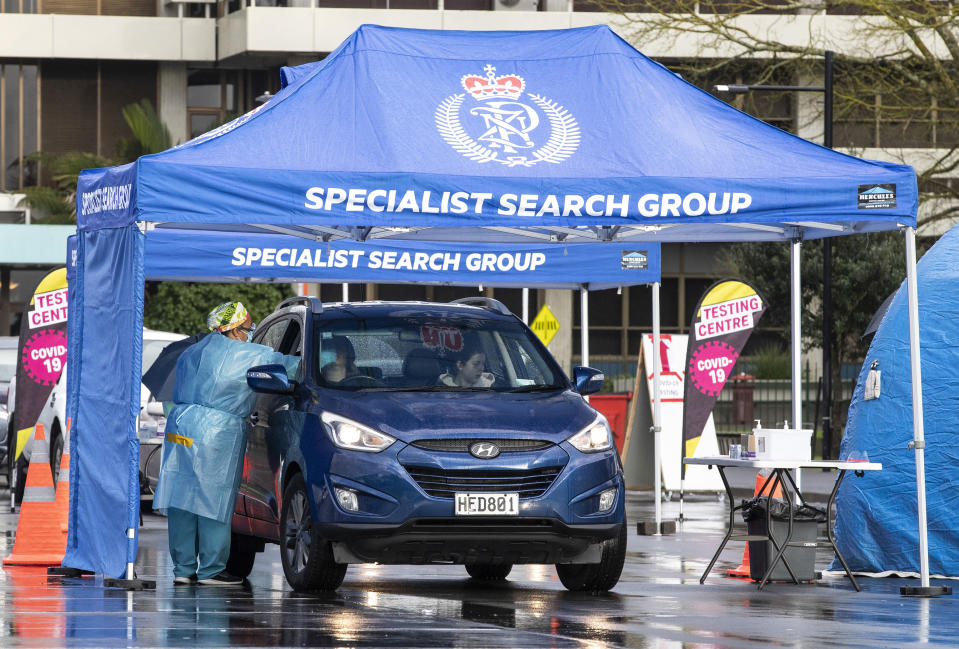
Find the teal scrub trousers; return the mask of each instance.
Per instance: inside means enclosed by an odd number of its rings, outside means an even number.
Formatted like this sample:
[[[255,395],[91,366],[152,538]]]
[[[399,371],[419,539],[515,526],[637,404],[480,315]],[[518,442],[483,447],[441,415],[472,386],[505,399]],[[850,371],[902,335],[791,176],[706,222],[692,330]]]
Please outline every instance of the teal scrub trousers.
[[[231,521],[223,523],[182,510],[170,507],[167,512],[169,547],[174,566],[174,577],[189,577],[196,574],[198,579],[207,579],[224,571],[230,554]]]

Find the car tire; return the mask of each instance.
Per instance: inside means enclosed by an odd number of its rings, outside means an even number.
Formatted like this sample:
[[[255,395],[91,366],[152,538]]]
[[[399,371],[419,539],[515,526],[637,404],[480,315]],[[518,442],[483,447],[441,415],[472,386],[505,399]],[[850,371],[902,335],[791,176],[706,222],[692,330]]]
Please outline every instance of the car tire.
[[[226,566],[226,572],[238,577],[245,578],[251,573],[254,565],[258,548],[262,548],[262,542],[258,543],[256,539],[247,535],[232,533],[231,538],[230,554]]]
[[[55,488],[58,482],[59,475],[64,447],[64,439],[62,434],[60,434],[59,427],[54,424],[54,434],[50,443],[51,445],[49,451],[51,472],[53,481]]]
[[[513,564],[466,563],[465,568],[470,577],[477,580],[491,582],[504,581],[512,570]]]
[[[24,454],[22,453],[15,462],[16,466],[15,476],[14,480],[15,504],[19,506],[22,502],[25,489],[27,473],[29,469],[29,463],[25,458]]]
[[[313,520],[306,486],[301,474],[296,474],[284,490],[280,521],[280,548],[282,564],[288,583],[297,592],[335,591],[342,583],[348,566],[334,561],[331,544],[321,536]]]
[[[556,564],[556,570],[562,584],[570,591],[580,591],[601,592],[610,590],[616,585],[621,575],[625,560],[627,540],[626,524],[624,520],[617,537],[602,542],[602,554],[600,562],[595,564]]]

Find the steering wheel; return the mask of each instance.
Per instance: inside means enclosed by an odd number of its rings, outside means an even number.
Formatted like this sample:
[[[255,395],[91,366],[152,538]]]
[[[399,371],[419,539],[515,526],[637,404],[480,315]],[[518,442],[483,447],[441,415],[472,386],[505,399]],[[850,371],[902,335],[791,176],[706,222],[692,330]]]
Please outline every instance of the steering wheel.
[[[336,384],[347,387],[381,387],[386,384],[375,378],[362,374],[358,374],[343,379]]]

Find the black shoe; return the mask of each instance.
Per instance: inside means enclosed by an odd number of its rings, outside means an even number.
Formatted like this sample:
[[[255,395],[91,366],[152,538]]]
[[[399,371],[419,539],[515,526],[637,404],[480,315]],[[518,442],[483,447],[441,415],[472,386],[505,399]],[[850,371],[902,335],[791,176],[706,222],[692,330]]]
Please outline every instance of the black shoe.
[[[243,579],[235,576],[225,571],[224,571],[214,576],[198,580],[198,584],[211,585],[242,585]]]
[[[187,577],[182,576],[178,576],[174,578],[174,584],[184,584],[188,585],[197,583],[198,579],[197,574],[193,574]]]

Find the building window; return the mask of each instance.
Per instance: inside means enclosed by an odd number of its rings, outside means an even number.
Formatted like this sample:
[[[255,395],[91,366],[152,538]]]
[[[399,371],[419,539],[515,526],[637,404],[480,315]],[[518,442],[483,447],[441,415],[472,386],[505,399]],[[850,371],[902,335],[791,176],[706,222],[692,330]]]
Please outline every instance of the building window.
[[[189,72],[188,79],[187,100],[190,137],[196,137],[236,117],[238,113],[238,86],[237,81],[240,74],[236,71],[230,71],[210,69],[194,69]]]
[[[257,70],[190,69],[188,75],[187,101],[189,126],[191,139],[233,119],[239,115],[247,112],[258,105],[257,98],[268,91],[274,95],[279,89],[279,68],[269,68]]]
[[[953,106],[943,105],[934,97],[930,98],[914,93],[909,96],[901,92],[898,96],[876,93],[856,98],[845,98],[835,122],[834,140],[837,147],[870,148],[950,148],[959,145],[959,109]]]
[[[26,163],[24,157],[37,151],[37,117],[38,113],[37,90],[37,66],[14,63],[0,65],[0,159],[3,165],[0,177],[0,190],[13,191],[28,185],[36,184],[35,165]]]
[[[0,0],[0,12],[5,13],[37,13],[37,6],[38,0]]]

